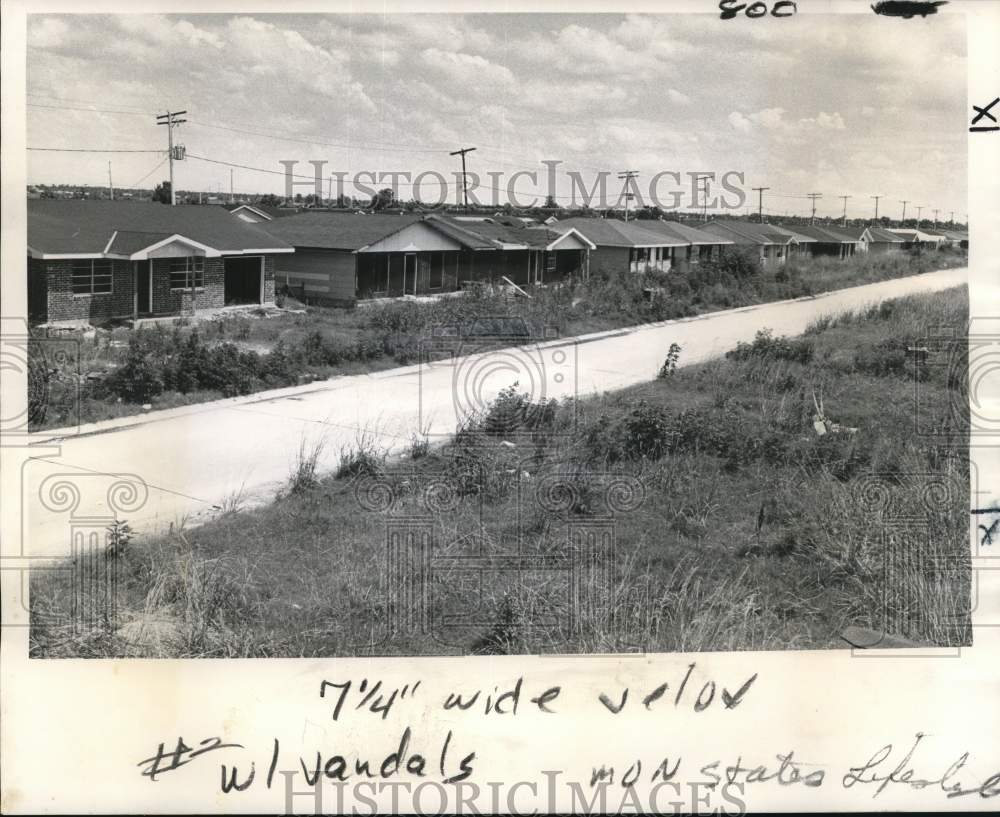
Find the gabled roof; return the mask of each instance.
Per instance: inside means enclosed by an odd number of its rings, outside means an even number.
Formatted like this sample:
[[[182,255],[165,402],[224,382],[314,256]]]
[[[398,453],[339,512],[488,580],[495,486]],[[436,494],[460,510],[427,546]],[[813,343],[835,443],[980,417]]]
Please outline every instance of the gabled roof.
[[[942,237],[927,232],[921,229],[909,228],[893,228],[891,232],[907,241],[920,241],[931,242],[929,241],[939,242]]]
[[[324,249],[357,250],[389,236],[422,219],[420,215],[362,215],[351,213],[319,212],[306,212],[255,225],[293,246]]]
[[[817,239],[813,237],[793,230],[787,227],[771,224],[770,227],[779,234],[791,237],[801,244],[807,244],[816,243]]]
[[[87,200],[33,199],[28,201],[28,248],[34,257],[80,257],[129,256],[174,236],[223,254],[236,254],[254,252],[291,252],[292,248],[255,225],[234,218],[224,207],[212,205],[169,205],[151,202]]]
[[[793,234],[774,228],[774,225],[744,221],[726,220],[709,221],[705,226],[705,230],[731,238],[736,243],[760,245],[776,245],[783,246],[797,240]]]
[[[869,237],[869,241],[880,243],[904,243],[903,239],[899,236],[887,229],[875,226],[868,226],[865,231]]]
[[[816,242],[823,243],[857,243],[858,239],[850,236],[842,232],[837,228],[827,226],[807,225],[800,225],[796,224],[789,228],[784,228],[794,234],[798,234],[812,239]]]
[[[550,228],[563,232],[569,229],[576,229],[592,243],[598,246],[627,247],[651,247],[688,246],[690,242],[674,234],[668,234],[641,226],[651,222],[626,222],[616,219],[606,219],[582,217],[574,217],[553,223]]]
[[[675,237],[689,245],[714,245],[733,244],[733,241],[720,236],[676,221],[654,220],[644,220],[640,223],[643,229],[657,232]]]

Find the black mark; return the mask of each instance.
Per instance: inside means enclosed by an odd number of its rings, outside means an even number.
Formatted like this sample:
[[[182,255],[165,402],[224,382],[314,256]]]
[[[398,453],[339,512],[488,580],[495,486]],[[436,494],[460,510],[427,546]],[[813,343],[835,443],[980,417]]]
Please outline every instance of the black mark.
[[[718,7],[720,11],[720,19],[725,20],[734,19],[741,11],[749,18],[753,19],[765,16],[770,10],[770,16],[779,18],[793,16],[797,11],[797,4],[792,0],[778,0],[769,8],[768,3],[758,0],[754,2],[740,2],[740,0],[720,0]]]
[[[947,4],[948,0],[931,0],[926,2],[914,0],[883,0],[872,5],[872,9],[876,14],[899,17],[909,19],[917,15],[923,17],[937,13],[938,7]]]
[[[983,132],[996,131],[1000,130],[1000,126],[996,117],[989,111],[1000,102],[1000,96],[984,107],[973,105],[976,114],[971,121],[969,130],[972,132]],[[976,125],[984,116],[994,123],[992,126],[988,125]]]

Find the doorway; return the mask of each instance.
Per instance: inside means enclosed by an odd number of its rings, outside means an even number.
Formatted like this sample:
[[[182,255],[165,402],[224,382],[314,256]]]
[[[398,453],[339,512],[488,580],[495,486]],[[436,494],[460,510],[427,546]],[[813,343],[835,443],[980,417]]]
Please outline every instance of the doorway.
[[[152,300],[152,265],[151,260],[135,261],[135,276],[136,310],[137,315],[153,315]]]
[[[262,302],[263,257],[236,257],[224,259],[224,302],[226,306],[235,305],[258,304]]]
[[[415,253],[409,253],[404,255],[403,288],[403,294],[417,294],[417,257]]]

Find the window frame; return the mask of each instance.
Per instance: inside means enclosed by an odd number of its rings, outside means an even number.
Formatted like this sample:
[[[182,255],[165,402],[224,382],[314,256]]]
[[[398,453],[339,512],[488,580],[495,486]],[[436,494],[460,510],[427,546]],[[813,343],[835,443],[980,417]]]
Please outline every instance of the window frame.
[[[112,260],[102,258],[92,259],[75,259],[71,261],[70,276],[70,284],[73,298],[87,298],[114,294],[114,266]],[[78,273],[76,267],[89,264],[89,292],[76,292]],[[95,270],[95,261],[107,266],[107,273],[100,273],[102,278],[106,276],[108,280],[108,291],[95,291],[95,282],[98,274]]]
[[[168,280],[170,292],[190,292],[194,283],[194,292],[204,291],[204,283],[205,265],[203,256],[185,256],[181,258],[168,259]],[[174,276],[184,275],[184,285],[175,287]],[[185,265],[185,270],[175,270],[174,265],[182,260]],[[199,286],[198,280],[200,276],[201,282]]]

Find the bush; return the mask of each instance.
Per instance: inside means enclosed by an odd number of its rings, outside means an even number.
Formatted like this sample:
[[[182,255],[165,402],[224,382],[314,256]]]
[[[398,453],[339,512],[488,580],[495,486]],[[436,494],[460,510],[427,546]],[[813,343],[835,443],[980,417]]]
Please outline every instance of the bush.
[[[902,377],[906,375],[907,351],[907,346],[905,342],[894,339],[888,339],[872,346],[866,346],[856,351],[854,355],[854,368],[859,372],[878,377],[897,376]]]
[[[813,340],[806,338],[789,338],[785,336],[773,337],[771,329],[761,329],[756,334],[754,341],[750,343],[740,342],[735,349],[726,353],[727,358],[740,361],[752,359],[767,359],[784,360],[804,364],[812,361],[814,350]]]
[[[108,388],[124,400],[135,403],[146,403],[164,390],[164,380],[162,368],[149,358],[139,344],[130,346],[125,362],[107,380]]]

